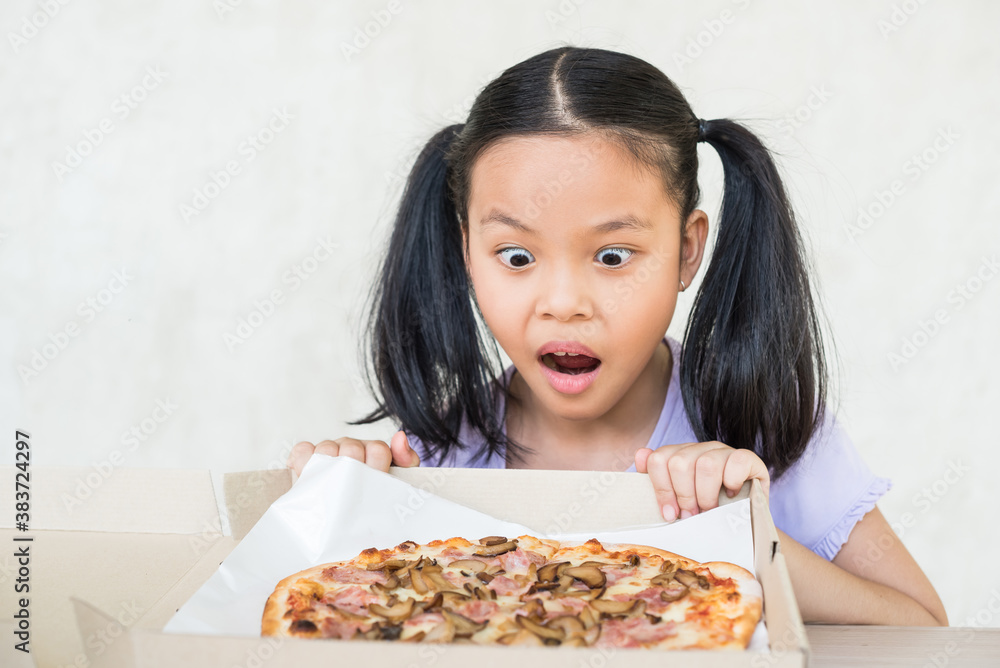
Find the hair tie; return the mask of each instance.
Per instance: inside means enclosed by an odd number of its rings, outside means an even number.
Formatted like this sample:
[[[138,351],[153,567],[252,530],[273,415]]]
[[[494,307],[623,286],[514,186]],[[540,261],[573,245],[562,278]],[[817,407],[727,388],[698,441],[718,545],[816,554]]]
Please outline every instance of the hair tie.
[[[702,119],[698,119],[698,127],[697,142],[702,142],[706,140],[706,131],[707,121]]]

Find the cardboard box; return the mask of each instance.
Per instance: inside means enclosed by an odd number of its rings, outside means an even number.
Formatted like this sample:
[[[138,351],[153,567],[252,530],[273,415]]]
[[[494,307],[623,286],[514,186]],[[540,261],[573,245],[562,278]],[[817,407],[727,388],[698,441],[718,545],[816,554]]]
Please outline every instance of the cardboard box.
[[[222,504],[231,532],[225,535],[208,471],[120,469],[103,478],[92,469],[33,469],[32,541],[32,656],[41,668],[71,666],[122,666],[147,668],[174,666],[260,666],[333,660],[339,665],[463,667],[513,661],[516,665],[553,667],[660,666],[668,660],[701,667],[718,666],[790,667],[808,665],[808,644],[766,501],[758,484],[746,485],[736,501],[749,495],[757,574],[764,591],[765,617],[771,641],[771,652],[690,651],[665,653],[652,650],[456,646],[164,634],[160,631],[173,614],[208,578],[275,499],[291,487],[291,475],[286,469],[225,474]],[[643,474],[583,471],[392,468],[391,474],[444,498],[539,531],[598,531],[660,521],[649,478]],[[5,595],[0,615],[8,621],[16,604]],[[0,539],[11,545],[14,530],[2,529]],[[6,658],[13,642],[6,640],[0,656]],[[0,480],[13,480],[13,469],[7,468]],[[24,661],[23,652],[13,652],[12,660]],[[0,575],[10,575],[0,558]],[[2,482],[0,496],[10,494]]]

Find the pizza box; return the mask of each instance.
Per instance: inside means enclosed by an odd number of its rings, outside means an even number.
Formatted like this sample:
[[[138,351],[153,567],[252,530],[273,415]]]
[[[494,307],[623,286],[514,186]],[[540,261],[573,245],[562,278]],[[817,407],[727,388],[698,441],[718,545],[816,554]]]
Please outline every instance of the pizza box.
[[[0,518],[0,540],[30,536],[30,656],[13,649],[8,639],[0,649],[0,664],[5,666],[78,667],[240,666],[248,668],[333,661],[349,665],[466,668],[471,662],[493,666],[505,660],[521,665],[554,667],[661,666],[666,658],[659,650],[498,647],[462,645],[418,645],[371,641],[332,641],[165,633],[164,628],[180,607],[208,580],[274,501],[292,487],[292,477],[287,468],[225,474],[218,503],[209,471],[117,468],[104,475],[95,468],[33,468],[31,531],[14,532],[7,517]],[[555,525],[566,532],[604,531],[620,527],[660,522],[651,484],[644,474],[617,472],[417,468],[393,469],[389,473],[421,490],[507,521],[545,530]],[[763,589],[765,617],[770,639],[770,651],[672,651],[669,658],[696,667],[724,666],[787,667],[808,665],[809,648],[777,536],[762,490],[756,481],[731,500],[721,495],[721,504],[749,498],[755,569]],[[19,571],[11,557],[0,557],[0,587],[8,588]],[[13,498],[13,468],[0,469],[0,496]],[[13,619],[17,598],[4,595],[0,604],[0,620]],[[5,620],[0,629],[9,640],[15,629]],[[599,488],[600,495],[581,492]]]

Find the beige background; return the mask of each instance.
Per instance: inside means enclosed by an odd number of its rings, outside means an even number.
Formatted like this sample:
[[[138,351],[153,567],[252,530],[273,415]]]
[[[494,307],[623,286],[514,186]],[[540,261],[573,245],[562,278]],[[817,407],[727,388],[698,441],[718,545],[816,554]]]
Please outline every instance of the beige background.
[[[538,52],[566,43],[622,50],[646,59],[676,80],[700,116],[746,119],[777,152],[812,252],[816,277],[839,355],[839,411],[870,467],[896,484],[880,505],[940,591],[953,624],[1000,626],[1000,577],[954,564],[995,563],[1000,553],[994,481],[1000,462],[996,424],[1000,284],[993,267],[1000,247],[997,176],[1000,52],[995,39],[1000,5],[987,2],[750,2],[510,2],[334,3],[228,0],[193,2],[10,2],[0,6],[0,328],[0,398],[5,462],[12,462],[14,428],[32,432],[34,465],[94,465],[77,496],[82,504],[118,466],[199,467],[218,473],[281,465],[292,442],[350,435],[388,438],[392,425],[350,428],[344,424],[373,406],[358,374],[358,333],[364,297],[409,166],[424,141],[441,126],[462,120],[478,89],[504,69]],[[705,207],[715,221],[720,193],[720,163],[711,148],[702,146]],[[225,340],[275,290],[282,297],[244,343]],[[363,49],[347,58],[343,47],[380,16],[385,24]],[[181,210],[207,189],[214,197],[188,221]],[[679,338],[689,300],[682,302],[670,331]],[[250,158],[248,135],[270,141]]]

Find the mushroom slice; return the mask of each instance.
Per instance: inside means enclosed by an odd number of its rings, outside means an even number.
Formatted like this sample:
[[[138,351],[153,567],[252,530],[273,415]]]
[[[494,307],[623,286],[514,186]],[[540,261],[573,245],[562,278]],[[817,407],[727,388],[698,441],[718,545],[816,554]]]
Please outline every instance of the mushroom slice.
[[[538,636],[523,628],[515,632],[507,634],[497,638],[496,642],[503,645],[517,645],[540,646],[544,644],[543,640]]]
[[[596,625],[600,616],[594,613],[594,609],[587,604],[580,612],[578,616],[586,629],[590,629]]]
[[[429,611],[442,606],[444,602],[444,595],[442,592],[438,592],[429,600],[422,601],[416,605],[425,611]]]
[[[688,587],[672,591],[670,590],[666,590],[661,591],[660,596],[661,600],[665,602],[673,602],[682,599],[688,592]]]
[[[466,582],[464,586],[469,595],[469,597],[481,600],[490,600],[489,594],[489,590],[479,585],[474,585],[470,583]]]
[[[484,572],[482,573],[476,573],[476,577],[485,584],[489,584],[492,580],[494,576]]]
[[[487,627],[487,622],[476,622],[462,615],[443,608],[442,613],[446,619],[454,625],[454,632],[456,637],[468,637]]]
[[[560,641],[566,636],[566,632],[561,628],[544,626],[522,615],[517,615],[516,622],[526,629],[538,636],[545,641],[549,639]]]
[[[555,592],[559,592],[560,593],[568,591],[574,580],[571,576],[564,574],[559,576],[557,589],[553,590]]]
[[[400,584],[400,580],[395,574],[391,574],[385,583],[373,582],[371,586],[371,590],[389,595],[393,589],[397,588]]]
[[[575,597],[587,600],[591,600],[599,598],[605,593],[606,589],[604,586],[599,589],[572,589],[564,592],[556,591],[553,592],[553,596],[564,597]]]
[[[497,556],[513,550],[517,549],[517,541],[516,539],[500,543],[496,543],[482,547],[473,552],[473,556],[481,556],[488,557]]]
[[[679,567],[678,567],[677,563],[668,559],[663,561],[660,569],[662,573],[673,573],[677,571]]]
[[[563,561],[561,562],[551,562],[546,564],[537,570],[537,577],[538,581],[543,583],[556,581],[559,575],[563,575],[561,571],[570,566],[570,562]]]
[[[423,640],[426,635],[425,631],[421,630],[406,638],[401,638],[401,642],[419,642]]]
[[[564,576],[569,576],[585,583],[589,588],[593,589],[603,587],[607,581],[605,574],[597,567],[592,565],[584,565],[580,566],[567,568],[564,572]]]
[[[710,588],[707,578],[692,571],[684,569],[679,569],[674,575],[674,579],[690,588],[693,587],[697,587],[704,590]]]
[[[655,586],[659,586],[666,585],[674,581],[674,573],[663,572],[653,577],[649,580],[650,584]]]
[[[440,623],[427,632],[426,636],[424,637],[423,642],[433,642],[448,643],[455,639],[455,625],[446,617],[444,621]]]
[[[372,571],[387,569],[391,571],[404,567],[407,563],[406,561],[398,559],[391,559],[377,563],[369,564],[366,566],[367,570]]]
[[[496,563],[487,567],[486,573],[490,575],[497,575],[507,573],[503,567],[500,563]]]
[[[589,567],[591,566],[599,568],[603,566],[608,566],[613,564],[606,562],[599,561],[589,560],[577,565],[583,567]]]
[[[398,624],[386,624],[378,625],[379,633],[378,639],[387,640],[399,640],[402,630],[402,625],[397,623]]]
[[[337,607],[331,604],[326,604],[328,608],[343,616],[345,618],[349,620],[363,621],[368,619],[368,615],[359,615]]]
[[[638,554],[633,553],[629,555],[626,565],[629,568],[637,568],[640,564],[640,558]]]
[[[461,559],[449,563],[448,566],[475,573],[477,574],[486,571],[487,565],[484,561],[472,559]]]
[[[421,575],[427,585],[435,590],[446,591],[454,591],[456,587],[445,578],[441,573],[434,571],[430,572],[423,572]]]
[[[630,618],[636,617],[640,617],[646,615],[647,602],[642,599],[638,599],[632,609],[630,609],[626,616]]]
[[[415,599],[411,598],[407,598],[406,600],[398,603],[390,608],[374,602],[367,607],[370,613],[378,615],[391,621],[400,621],[408,618],[412,614],[414,607]]]
[[[430,589],[423,577],[420,570],[413,568],[410,572],[411,588],[418,594],[422,595],[428,593]]]
[[[451,590],[439,592],[442,596],[445,604],[452,603],[462,603],[471,599],[472,597],[464,592]]]
[[[643,604],[642,608],[645,609],[645,602],[640,599],[631,601],[619,601],[603,599],[599,599],[589,602],[593,609],[599,612],[614,615],[630,613],[637,609],[639,602]]]
[[[545,615],[545,610],[543,602],[539,599],[536,598],[526,602],[522,608],[523,616],[535,618],[541,620]]]
[[[488,546],[500,544],[508,542],[508,538],[501,536],[488,536],[479,540],[480,544],[484,546]]]
[[[592,646],[599,638],[601,631],[601,625],[595,624],[587,629],[587,630],[584,634],[583,639],[587,646]]]
[[[552,628],[558,628],[563,630],[566,638],[572,638],[582,636],[586,629],[580,618],[574,615],[563,615],[550,619],[547,623],[547,627]]]
[[[508,633],[515,633],[519,631],[521,627],[513,620],[507,616],[497,627],[498,631],[505,634]]]

